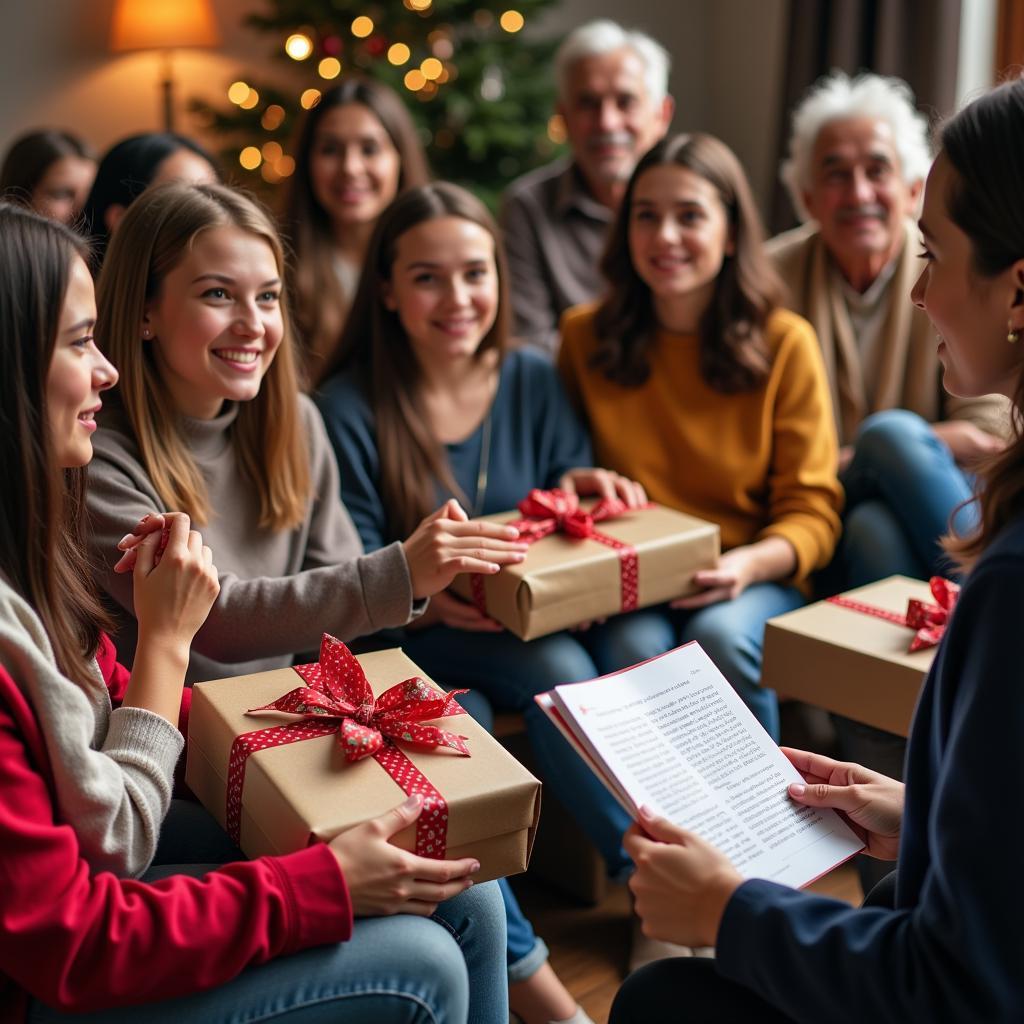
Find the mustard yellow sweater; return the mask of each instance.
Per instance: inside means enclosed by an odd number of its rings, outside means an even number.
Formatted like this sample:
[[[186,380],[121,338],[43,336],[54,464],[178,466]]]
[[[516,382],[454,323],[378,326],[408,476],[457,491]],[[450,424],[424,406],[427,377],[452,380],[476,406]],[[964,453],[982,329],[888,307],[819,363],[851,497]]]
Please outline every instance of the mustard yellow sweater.
[[[839,535],[842,492],[836,475],[837,438],[821,354],[811,325],[790,311],[778,310],[769,318],[766,333],[772,364],[766,380],[753,391],[728,395],[712,390],[699,373],[698,337],[659,331],[650,353],[651,374],[644,385],[631,389],[611,381],[588,364],[597,346],[593,304],[570,309],[563,317],[559,366],[569,393],[589,423],[597,463],[642,482],[652,500],[719,524],[724,550],[773,535],[789,540],[798,555],[794,583],[829,562]]]

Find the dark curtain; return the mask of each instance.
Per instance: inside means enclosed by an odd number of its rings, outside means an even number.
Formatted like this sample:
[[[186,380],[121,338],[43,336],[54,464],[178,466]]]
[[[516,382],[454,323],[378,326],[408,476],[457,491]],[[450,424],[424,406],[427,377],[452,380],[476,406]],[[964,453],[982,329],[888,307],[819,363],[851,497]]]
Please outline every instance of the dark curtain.
[[[853,74],[863,70],[903,78],[913,90],[919,108],[932,119],[951,113],[954,103],[960,27],[961,0],[790,0],[786,74],[778,135],[778,163],[785,157],[791,112],[812,82],[834,68]],[[777,182],[772,204],[771,226],[774,233],[796,225],[797,219],[783,185]]]

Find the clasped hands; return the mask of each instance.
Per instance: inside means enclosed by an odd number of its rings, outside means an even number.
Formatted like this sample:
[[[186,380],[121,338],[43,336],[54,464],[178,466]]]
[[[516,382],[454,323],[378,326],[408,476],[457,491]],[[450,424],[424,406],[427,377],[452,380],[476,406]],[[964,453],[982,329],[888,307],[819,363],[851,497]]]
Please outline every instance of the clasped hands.
[[[626,833],[624,844],[636,867],[629,883],[645,936],[688,946],[715,946],[724,910],[743,879],[726,856],[700,837],[641,807],[639,819]],[[804,783],[789,785],[789,797],[801,805],[835,808],[865,845],[865,853],[878,859],[893,860],[897,857],[904,796],[903,784],[861,766],[805,751],[782,747],[783,752],[804,779]]]

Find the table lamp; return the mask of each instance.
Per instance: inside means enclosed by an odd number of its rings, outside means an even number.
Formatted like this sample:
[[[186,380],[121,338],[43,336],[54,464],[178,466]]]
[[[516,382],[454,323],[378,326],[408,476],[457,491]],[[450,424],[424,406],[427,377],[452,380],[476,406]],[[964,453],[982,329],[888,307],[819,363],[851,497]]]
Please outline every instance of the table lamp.
[[[162,95],[164,129],[172,132],[174,119],[172,55],[173,49],[191,47],[210,47],[220,45],[220,36],[209,0],[116,0],[111,26],[110,49],[114,52],[134,50],[159,50],[163,57]]]

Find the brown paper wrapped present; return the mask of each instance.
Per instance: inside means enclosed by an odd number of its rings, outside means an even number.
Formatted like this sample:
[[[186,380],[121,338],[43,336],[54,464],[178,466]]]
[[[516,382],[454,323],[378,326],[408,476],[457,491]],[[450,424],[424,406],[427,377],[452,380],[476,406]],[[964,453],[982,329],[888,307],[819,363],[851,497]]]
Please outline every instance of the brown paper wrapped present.
[[[791,697],[899,735],[907,735],[921,686],[934,658],[934,647],[910,651],[915,641],[915,627],[900,623],[912,601],[933,607],[934,593],[926,582],[901,576],[894,576],[839,596],[853,606],[824,600],[767,621],[761,683]]]
[[[623,611],[655,605],[694,592],[693,572],[715,566],[720,550],[719,529],[713,524],[660,505],[628,511],[622,503],[583,501],[557,491],[534,491],[520,506],[520,511],[482,517],[494,522],[514,522],[531,545],[522,564],[509,565],[493,576],[458,576],[451,588],[525,641]]]
[[[201,683],[194,686],[188,731],[186,783],[229,833],[237,832],[240,846],[249,857],[292,852],[380,815],[405,799],[404,791],[424,793],[424,810],[420,822],[397,834],[391,842],[427,856],[474,857],[480,861],[479,881],[521,872],[527,867],[540,808],[540,783],[468,715],[410,723],[404,709],[419,700],[440,708],[445,696],[399,648],[353,657],[343,645],[326,636],[319,665],[287,669]],[[391,701],[394,713],[377,716],[366,726],[365,704],[351,717],[338,718],[318,674],[333,654],[342,657],[345,672],[358,663],[379,706]],[[274,703],[309,712],[305,720],[276,711],[247,715],[247,711]],[[438,749],[418,749],[409,743],[428,735],[444,736]],[[469,756],[459,756],[464,737]],[[443,797],[434,804],[431,791]]]

